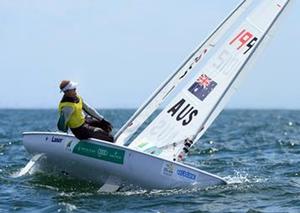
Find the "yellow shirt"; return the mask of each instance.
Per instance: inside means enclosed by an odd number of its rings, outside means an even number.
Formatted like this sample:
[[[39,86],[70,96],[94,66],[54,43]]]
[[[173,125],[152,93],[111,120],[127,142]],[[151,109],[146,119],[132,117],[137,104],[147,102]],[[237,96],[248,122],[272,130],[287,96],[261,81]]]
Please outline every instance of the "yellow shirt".
[[[83,112],[83,102],[81,97],[80,96],[76,96],[79,98],[79,102],[78,103],[68,102],[60,102],[58,110],[61,116],[62,110],[64,107],[68,107],[72,108],[73,112],[71,115],[70,119],[67,121],[66,125],[71,128],[77,128],[84,124],[85,120],[85,118]]]

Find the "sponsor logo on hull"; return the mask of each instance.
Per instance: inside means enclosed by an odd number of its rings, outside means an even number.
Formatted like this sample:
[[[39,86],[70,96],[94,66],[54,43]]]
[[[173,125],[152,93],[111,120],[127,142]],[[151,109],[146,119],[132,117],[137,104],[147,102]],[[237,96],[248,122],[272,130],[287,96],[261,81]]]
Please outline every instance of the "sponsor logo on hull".
[[[196,179],[196,175],[188,171],[183,170],[181,169],[177,169],[176,173],[177,173],[178,176],[189,179],[195,181]]]
[[[173,163],[164,163],[162,169],[162,175],[168,176],[172,176],[174,174],[175,166]]]
[[[45,141],[49,141],[48,140],[53,143],[61,143],[64,139],[65,138],[61,138],[54,136],[50,137],[49,139],[48,135],[46,138],[45,136]]]
[[[178,179],[186,182],[195,182],[197,178],[197,174],[191,172],[181,168],[172,163],[168,162],[165,162],[162,167],[161,173],[163,176],[167,176],[172,178],[178,180]]]
[[[125,151],[120,149],[117,149],[96,144],[91,143],[87,141],[79,141],[81,142],[77,143],[72,152],[76,154],[93,158],[110,162],[118,164],[123,164],[124,162]]]
[[[51,140],[51,142],[56,143],[61,143],[63,140],[63,138],[54,137],[54,135]]]

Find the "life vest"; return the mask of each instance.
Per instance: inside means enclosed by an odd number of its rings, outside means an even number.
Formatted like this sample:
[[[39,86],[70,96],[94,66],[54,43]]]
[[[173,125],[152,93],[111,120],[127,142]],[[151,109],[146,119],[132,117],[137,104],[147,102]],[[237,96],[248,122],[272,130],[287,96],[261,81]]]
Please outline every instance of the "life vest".
[[[71,128],[77,128],[83,125],[85,121],[85,118],[82,110],[83,106],[82,98],[79,96],[77,96],[79,100],[79,102],[78,103],[72,102],[60,102],[58,111],[61,116],[62,110],[65,107],[71,107],[73,110],[73,112],[68,122],[67,121],[67,126]]]

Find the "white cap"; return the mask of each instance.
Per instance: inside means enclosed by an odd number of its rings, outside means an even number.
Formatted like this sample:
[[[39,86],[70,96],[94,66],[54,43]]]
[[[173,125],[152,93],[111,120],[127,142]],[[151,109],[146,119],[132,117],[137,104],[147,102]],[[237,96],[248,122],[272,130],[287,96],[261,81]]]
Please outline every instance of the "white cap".
[[[72,90],[77,88],[78,83],[70,81],[67,85],[62,88],[61,87],[61,92],[65,92],[69,90]]]

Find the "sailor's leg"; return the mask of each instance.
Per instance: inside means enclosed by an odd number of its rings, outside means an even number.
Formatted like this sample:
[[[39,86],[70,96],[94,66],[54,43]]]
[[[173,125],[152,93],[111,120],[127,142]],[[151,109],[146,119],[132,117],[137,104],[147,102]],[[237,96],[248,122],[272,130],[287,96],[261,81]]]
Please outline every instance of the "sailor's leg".
[[[89,125],[95,127],[103,128],[100,126],[102,126],[100,121],[96,119],[89,116],[86,116],[85,118],[85,122]]]
[[[107,126],[104,126],[106,125],[102,122],[96,119],[89,116],[88,115],[85,119],[85,122],[90,126],[101,128],[103,131],[108,133],[109,135],[111,132],[107,130]]]
[[[80,140],[88,139],[90,136],[92,131],[90,130],[89,129],[88,125],[86,124],[83,125],[77,128],[72,128],[71,130],[72,132],[76,137],[77,138]]]
[[[90,124],[85,123],[85,124],[78,128],[74,129],[72,129],[73,134],[79,139],[81,140],[90,138],[94,138],[111,142],[114,142],[114,140],[113,136],[109,133],[106,132],[100,128],[92,126],[88,125]]]
[[[104,131],[100,128],[94,127],[90,127],[93,128],[93,133],[91,134],[91,138],[94,138],[107,141],[112,142],[114,142],[114,137],[110,134]]]

